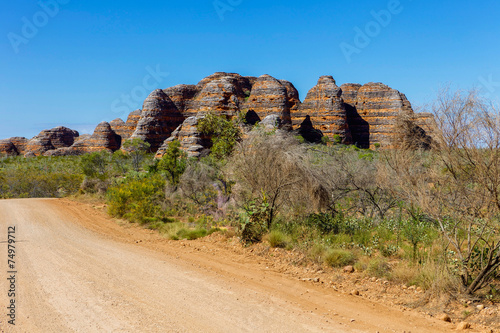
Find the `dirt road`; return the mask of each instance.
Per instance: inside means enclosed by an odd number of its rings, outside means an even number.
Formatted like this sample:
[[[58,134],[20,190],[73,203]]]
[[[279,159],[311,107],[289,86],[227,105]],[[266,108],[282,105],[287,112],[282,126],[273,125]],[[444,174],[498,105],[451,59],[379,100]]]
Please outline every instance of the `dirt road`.
[[[166,241],[156,234],[136,227],[123,227],[89,205],[64,200],[38,199],[0,200],[0,322],[0,328],[6,332],[374,332],[451,332],[452,325],[413,313],[390,309],[355,296],[351,296],[300,281],[266,269],[253,259],[227,251],[208,248],[191,248],[180,242]],[[12,281],[8,281],[7,235],[9,226],[15,226],[16,247],[15,260],[15,326],[7,324],[7,308],[12,297],[8,296]]]

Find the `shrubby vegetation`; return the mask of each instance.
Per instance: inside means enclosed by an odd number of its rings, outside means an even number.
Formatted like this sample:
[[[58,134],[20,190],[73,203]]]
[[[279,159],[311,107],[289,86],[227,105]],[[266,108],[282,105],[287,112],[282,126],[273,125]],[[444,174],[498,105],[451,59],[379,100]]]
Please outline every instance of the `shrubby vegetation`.
[[[64,158],[60,157],[56,157],[46,158],[42,157],[27,159],[20,157],[4,157],[0,159],[0,198],[17,198],[40,197],[63,197],[77,192],[83,179],[83,175],[79,171],[79,159],[71,157]]]
[[[125,152],[95,153],[81,157],[24,159],[20,158],[4,158],[0,160],[0,194],[3,198],[45,196],[53,197],[81,193],[101,196],[108,201],[110,215],[139,223],[161,232],[171,239],[195,239],[225,228],[234,229],[244,243],[267,242],[269,246],[302,251],[312,262],[333,267],[350,265],[367,274],[421,287],[432,292],[478,294],[500,302],[498,291],[500,258],[500,130],[497,111],[477,98],[474,93],[444,93],[432,108],[438,125],[430,130],[434,139],[432,150],[427,149],[430,143],[416,146],[409,135],[397,139],[403,147],[397,150],[366,150],[340,144],[340,140],[313,145],[279,130],[269,132],[257,125],[242,141],[239,125],[225,117],[209,114],[199,123],[202,134],[212,137],[211,155],[198,159],[188,159],[177,141],[172,141],[162,159],[156,161],[147,153],[149,146],[137,139],[130,142]]]

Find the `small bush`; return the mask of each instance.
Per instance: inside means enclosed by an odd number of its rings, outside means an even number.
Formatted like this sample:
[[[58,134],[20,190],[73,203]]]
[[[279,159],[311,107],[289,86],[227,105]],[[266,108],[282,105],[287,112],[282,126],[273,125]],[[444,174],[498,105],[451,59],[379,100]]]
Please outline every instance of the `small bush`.
[[[336,234],[340,232],[342,228],[342,217],[338,215],[333,215],[325,213],[321,213],[319,214],[312,214],[307,217],[306,221],[306,225],[316,227],[322,234],[334,233]]]
[[[369,261],[366,272],[371,276],[380,277],[378,278],[387,277],[392,269],[386,260],[382,258],[375,258]]]
[[[276,230],[274,230],[269,233],[267,239],[271,247],[276,248],[286,248],[290,242],[290,238],[288,236],[281,232]]]
[[[379,249],[380,249],[380,253],[385,257],[392,257],[397,255],[399,251],[399,247],[390,244],[388,245],[381,245]]]
[[[175,234],[171,234],[169,238],[173,240],[181,240],[179,239],[193,240],[207,236],[215,232],[220,231],[220,229],[214,228],[213,228],[209,230],[199,228],[195,229],[190,229],[183,227],[179,229],[178,229],[176,233]]]
[[[324,256],[326,252],[326,248],[322,244],[318,244],[316,243],[309,249],[308,254],[311,259],[319,263],[322,263],[324,260]]]
[[[198,238],[205,237],[208,233],[208,231],[204,229],[194,229],[192,230],[183,228],[177,232],[177,236],[181,239],[193,240]]]
[[[126,179],[121,183],[109,188],[107,195],[109,207],[108,211],[110,215],[118,217],[123,217],[132,222],[143,223],[154,222],[160,220],[166,221],[166,212],[162,207],[165,197],[164,193],[165,181],[160,175],[154,175],[143,179],[137,178]]]
[[[350,251],[341,249],[332,249],[327,251],[324,257],[324,262],[328,265],[334,267],[342,267],[348,265],[352,265],[356,261],[356,257],[354,253]]]

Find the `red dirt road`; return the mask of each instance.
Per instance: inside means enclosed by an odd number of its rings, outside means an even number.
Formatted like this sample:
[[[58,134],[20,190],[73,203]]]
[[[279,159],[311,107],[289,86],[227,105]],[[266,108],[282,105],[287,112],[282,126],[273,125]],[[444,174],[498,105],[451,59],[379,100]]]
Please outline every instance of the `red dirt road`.
[[[167,241],[157,234],[140,228],[120,225],[92,206],[67,200],[49,199],[0,200],[0,329],[6,332],[374,332],[453,332],[454,325],[425,317],[410,311],[404,312],[308,283],[265,269],[255,259],[210,245],[197,248],[183,246],[183,242]],[[16,271],[15,288],[16,315],[15,326],[7,324],[10,283],[7,279],[7,234],[9,226],[15,226],[16,247],[15,266]]]

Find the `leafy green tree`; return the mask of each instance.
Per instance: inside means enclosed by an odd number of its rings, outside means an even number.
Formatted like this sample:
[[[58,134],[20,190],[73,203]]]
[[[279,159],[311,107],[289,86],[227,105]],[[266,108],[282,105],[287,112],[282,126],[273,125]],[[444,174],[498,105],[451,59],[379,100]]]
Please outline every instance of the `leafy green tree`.
[[[138,172],[140,169],[141,164],[150,148],[150,143],[146,142],[139,138],[134,138],[129,140],[128,140],[123,144],[123,148],[128,152],[132,159],[132,164],[135,171]]]
[[[128,173],[127,172],[130,166],[129,163],[130,160],[128,155],[124,152],[122,150],[118,150],[113,153],[112,157],[112,161],[114,168],[115,172],[122,174]]]
[[[428,237],[429,223],[425,217],[420,211],[415,209],[412,206],[409,210],[410,219],[407,220],[403,225],[402,232],[406,239],[411,243],[413,250],[412,254],[413,260],[417,259],[418,252],[418,248],[419,244],[425,241]]]
[[[229,120],[224,116],[208,113],[204,118],[199,120],[198,125],[198,129],[201,133],[210,137],[212,142],[211,155],[214,159],[223,159],[231,154],[236,144],[241,139],[241,132],[238,126],[233,121]]]
[[[180,178],[186,169],[187,163],[187,154],[180,149],[180,143],[177,139],[168,144],[167,150],[160,161],[157,166],[158,171],[165,173],[166,176],[171,185],[175,187],[179,184]]]
[[[108,159],[105,152],[93,152],[93,153],[82,156],[80,164],[83,173],[86,177],[91,178],[96,178],[101,180],[105,179],[107,175],[107,171]]]

